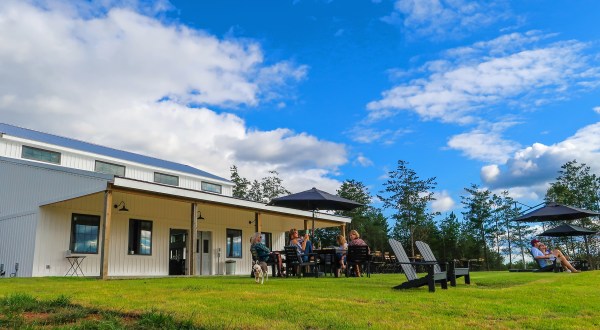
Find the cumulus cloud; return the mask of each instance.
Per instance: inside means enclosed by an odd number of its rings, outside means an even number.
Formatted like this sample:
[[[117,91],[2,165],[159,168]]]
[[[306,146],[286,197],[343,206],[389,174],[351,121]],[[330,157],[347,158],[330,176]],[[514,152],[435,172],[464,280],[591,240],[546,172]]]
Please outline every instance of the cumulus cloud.
[[[456,135],[449,139],[448,144],[450,148],[459,150],[463,152],[463,154],[469,158],[487,162],[504,163],[513,152],[517,150],[520,146],[517,142],[505,140],[498,132],[487,132],[477,129],[468,132]]]
[[[382,18],[384,22],[402,26],[409,37],[430,37],[434,39],[441,39],[461,37],[473,31],[490,25],[496,22],[507,19],[509,15],[505,1],[477,1],[455,0],[397,0],[394,4],[394,9],[391,14]]]
[[[594,112],[598,113],[599,115],[600,113],[600,106],[596,107],[593,108]]]
[[[548,187],[549,182],[554,181],[559,174],[560,167],[569,161],[576,160],[580,163],[589,165],[593,173],[600,174],[600,166],[597,161],[600,156],[600,122],[585,127],[579,130],[572,136],[558,143],[551,145],[545,145],[541,143],[535,143],[530,146],[518,151],[503,165],[489,165],[482,168],[481,175],[483,181],[492,189],[501,189],[510,188],[512,196],[516,193],[526,196],[534,195],[538,198],[543,197]]]
[[[345,146],[281,128],[270,131],[250,130],[238,115],[223,110],[254,106],[261,103],[286,104],[278,99],[286,97],[293,84],[306,78],[308,68],[288,60],[270,64],[259,43],[247,39],[218,38],[205,31],[160,19],[160,12],[169,8],[168,2],[109,1],[84,3],[54,0],[42,1],[7,1],[0,2],[0,110],[4,122],[189,164],[228,178],[230,165],[237,164],[241,174],[253,178],[260,178],[272,169],[289,171],[281,175],[289,180],[288,189],[305,188],[312,183],[325,182],[329,189],[338,181],[328,178],[342,164],[347,162]],[[213,111],[212,107],[219,107],[221,112]]]
[[[600,79],[600,74],[591,61],[584,53],[586,44],[577,41],[557,42],[540,46],[534,42],[546,40],[547,36],[531,33],[525,35],[515,34],[500,37],[492,41],[478,43],[469,47],[462,47],[446,53],[446,58],[426,63],[417,71],[428,73],[424,78],[414,79],[383,92],[380,100],[370,102],[367,106],[369,113],[368,120],[375,122],[393,116],[403,111],[414,112],[424,120],[437,120],[448,123],[471,124],[481,121],[481,117],[495,110],[501,105],[503,109],[518,108],[526,106],[534,107],[552,100],[568,98],[573,91],[597,84]],[[520,44],[510,44],[514,40],[519,40]]]
[[[434,194],[435,200],[431,202],[431,207],[433,212],[446,212],[451,210],[455,208],[456,203],[455,202],[447,191],[443,191],[437,192]]]

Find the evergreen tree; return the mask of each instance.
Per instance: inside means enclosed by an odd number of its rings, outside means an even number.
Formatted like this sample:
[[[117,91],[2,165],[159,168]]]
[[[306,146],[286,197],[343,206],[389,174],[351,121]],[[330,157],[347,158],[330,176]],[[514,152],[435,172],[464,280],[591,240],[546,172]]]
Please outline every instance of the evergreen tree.
[[[234,184],[233,191],[233,197],[244,199],[247,199],[248,191],[250,183],[247,179],[242,177],[239,175],[237,166],[233,165],[230,169],[231,175],[231,180]]]
[[[270,201],[271,199],[289,194],[291,193],[283,186],[283,180],[279,177],[279,173],[273,170],[269,172],[270,176],[265,177],[260,180],[255,180],[251,182],[239,174],[236,166],[235,165],[230,168],[231,174],[231,180],[234,184],[233,193],[233,197],[242,198],[248,200],[265,203]]]
[[[487,270],[490,270],[490,258],[488,246],[491,246],[495,235],[493,216],[493,202],[491,198],[492,193],[488,189],[482,190],[477,184],[472,184],[470,188],[464,188],[471,195],[465,196],[461,196],[461,202],[464,206],[466,211],[462,213],[465,220],[465,225],[464,230],[475,237],[479,236],[479,249],[483,255]],[[473,248],[472,244],[469,248]]]
[[[459,248],[460,228],[460,223],[453,211],[442,219],[439,226],[440,228],[440,233],[441,245],[437,255],[442,257],[441,258],[446,261],[449,260],[465,258],[467,256],[464,256]]]
[[[426,236],[430,231],[430,225],[433,221],[433,217],[438,213],[428,213],[427,206],[429,202],[435,200],[433,196],[433,190],[437,184],[434,177],[424,180],[420,179],[414,170],[407,167],[408,163],[399,159],[397,169],[389,172],[389,178],[384,184],[384,188],[377,197],[384,202],[384,208],[392,208],[397,212],[392,216],[395,220],[395,224],[392,232],[392,236],[400,241],[410,247],[411,254],[415,256],[414,241],[418,239],[428,240]]]
[[[291,194],[283,185],[283,180],[278,176],[279,174],[277,171],[273,170],[269,172],[270,176],[263,178],[260,185],[262,191],[261,196],[263,202],[268,202],[273,199],[282,196]]]

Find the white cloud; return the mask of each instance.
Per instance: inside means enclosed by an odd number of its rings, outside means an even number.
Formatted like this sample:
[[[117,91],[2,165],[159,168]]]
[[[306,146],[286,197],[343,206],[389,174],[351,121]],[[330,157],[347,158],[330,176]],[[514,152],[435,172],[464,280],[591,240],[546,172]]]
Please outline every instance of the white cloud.
[[[435,200],[431,202],[431,207],[433,212],[446,212],[451,210],[455,208],[456,203],[455,202],[451,197],[448,192],[444,190],[444,191],[437,192],[434,194]]]
[[[374,164],[372,161],[363,155],[361,154],[359,154],[354,162],[355,164],[359,164],[360,166],[367,167],[373,166]]]
[[[378,129],[373,127],[369,127],[366,123],[361,123],[344,133],[349,136],[353,141],[361,143],[370,143],[379,142],[387,145],[395,143],[397,139],[406,134],[412,133],[410,129],[398,129],[394,130],[390,129]]]
[[[469,132],[456,135],[450,138],[448,142],[448,146],[453,149],[461,150],[468,158],[480,160],[486,162],[504,163],[512,153],[520,147],[517,142],[504,140],[498,132],[486,132],[476,129]]]
[[[593,108],[593,109],[596,113],[600,114],[600,106],[596,107]]]
[[[431,37],[435,39],[442,39],[460,37],[473,31],[490,25],[496,22],[509,18],[507,9],[504,1],[495,1],[491,2],[485,1],[445,0],[397,0],[394,4],[394,11],[381,20],[390,24],[401,25],[410,37]]]
[[[543,197],[548,187],[549,183],[554,181],[559,174],[560,167],[569,161],[576,160],[580,163],[584,163],[590,166],[592,173],[600,174],[600,164],[596,161],[600,156],[600,122],[581,128],[572,136],[561,142],[551,145],[546,145],[539,143],[535,143],[530,146],[518,151],[507,161],[505,165],[499,166],[495,169],[491,166],[482,167],[482,179],[493,189],[510,189],[512,195],[516,192],[523,196],[532,196]]]
[[[370,102],[367,106],[370,121],[374,122],[396,115],[403,110],[417,113],[423,120],[438,120],[443,122],[466,124],[480,121],[482,116],[493,111],[499,106],[509,109],[518,106],[538,106],[548,101],[567,98],[574,90],[597,83],[600,79],[599,71],[594,69],[590,59],[583,54],[586,45],[575,41],[554,43],[540,47],[525,43],[518,51],[507,45],[518,37],[513,34],[510,38],[502,37],[486,43],[479,43],[471,47],[463,47],[453,52],[447,52],[453,57],[426,63],[421,68],[428,76],[412,80],[383,92],[380,100]],[[540,40],[545,38],[533,35],[523,36],[520,40]]]
[[[487,165],[482,167],[481,172],[482,181],[490,183],[495,181],[500,173],[500,170],[498,165],[494,164],[492,165]]]
[[[287,189],[305,189],[311,185],[333,187],[340,183],[327,177],[336,174],[337,167],[347,161],[345,146],[283,128],[267,131],[249,130],[243,120],[235,114],[212,111],[210,107],[233,108],[268,102],[283,104],[278,98],[287,96],[291,84],[306,78],[308,67],[287,61],[269,63],[259,44],[250,40],[220,39],[206,32],[176,23],[167,23],[150,15],[168,8],[168,2],[111,1],[87,3],[73,3],[69,1],[8,1],[0,2],[0,108],[2,122],[8,123],[188,164],[228,178],[230,165],[237,164],[241,174],[251,178],[261,178],[270,170],[287,170],[280,175],[290,184]]]

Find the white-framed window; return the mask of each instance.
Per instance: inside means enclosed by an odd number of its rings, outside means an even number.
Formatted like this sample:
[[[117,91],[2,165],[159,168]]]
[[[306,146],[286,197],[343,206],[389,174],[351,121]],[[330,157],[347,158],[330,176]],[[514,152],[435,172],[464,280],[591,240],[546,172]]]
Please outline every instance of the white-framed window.
[[[25,159],[35,160],[49,163],[58,164],[60,165],[61,159],[61,154],[58,152],[43,149],[32,147],[27,146],[23,145],[22,148],[22,153],[21,157]]]
[[[95,172],[103,173],[108,174],[115,175],[123,177],[125,176],[125,166],[96,160],[95,163]]]
[[[171,175],[155,172],[154,175],[154,182],[164,184],[176,186],[179,186],[179,177]]]
[[[205,182],[201,182],[201,190],[204,191],[212,192],[220,194],[222,193],[222,187],[221,185]]]

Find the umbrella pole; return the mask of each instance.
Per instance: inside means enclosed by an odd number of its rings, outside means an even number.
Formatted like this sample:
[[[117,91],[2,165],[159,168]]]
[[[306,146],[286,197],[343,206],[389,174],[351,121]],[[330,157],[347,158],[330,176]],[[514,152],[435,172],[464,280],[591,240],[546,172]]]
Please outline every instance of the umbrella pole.
[[[312,212],[312,238],[314,242],[314,236],[315,232],[314,234],[315,226],[315,209],[313,209]]]

